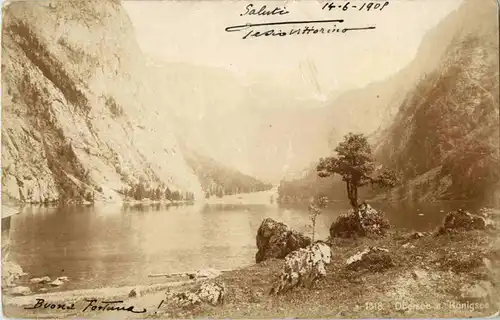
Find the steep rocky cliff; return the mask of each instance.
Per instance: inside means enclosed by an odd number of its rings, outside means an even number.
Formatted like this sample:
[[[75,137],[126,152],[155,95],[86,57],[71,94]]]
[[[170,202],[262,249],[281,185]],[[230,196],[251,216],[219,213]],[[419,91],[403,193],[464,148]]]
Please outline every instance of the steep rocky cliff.
[[[381,161],[402,173],[406,184],[392,192],[393,197],[433,200],[438,199],[472,199],[485,200],[493,198],[500,179],[499,144],[499,106],[498,29],[495,1],[483,1],[480,6],[476,1],[466,1],[457,12],[449,17],[445,23],[454,26],[457,31],[436,68],[422,78],[414,88],[406,96],[393,123],[387,131],[381,135],[382,140],[377,153]]]
[[[60,200],[117,200],[121,198],[119,191],[139,182],[152,186],[163,183],[173,190],[194,192],[198,196],[203,196],[199,180],[185,161],[172,131],[166,106],[157,103],[157,95],[165,90],[155,90],[155,84],[136,42],[131,24],[119,1],[111,0],[70,1],[69,0],[15,2],[4,7],[2,37],[2,195],[8,199],[30,202],[42,202]]]
[[[424,37],[414,60],[390,79],[372,84],[364,88],[346,92],[333,103],[337,110],[345,110],[346,118],[343,124],[332,129],[331,136],[331,148],[335,147],[340,137],[350,130],[370,134],[370,141],[375,147],[376,158],[382,164],[402,173],[404,184],[384,196],[394,199],[416,199],[425,200],[448,199],[472,199],[483,200],[494,197],[500,176],[499,151],[498,76],[498,30],[495,1],[489,0],[478,5],[477,1],[467,0]],[[305,177],[282,183],[282,196],[305,197],[328,194],[332,198],[345,200],[345,192],[333,179],[318,180],[312,167]],[[364,197],[374,197],[378,191],[364,190]]]

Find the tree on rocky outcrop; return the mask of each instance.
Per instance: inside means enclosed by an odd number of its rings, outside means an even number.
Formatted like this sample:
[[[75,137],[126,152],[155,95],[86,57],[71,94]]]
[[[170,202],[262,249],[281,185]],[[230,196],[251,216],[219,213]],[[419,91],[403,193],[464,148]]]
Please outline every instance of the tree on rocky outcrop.
[[[345,214],[341,214],[331,226],[329,231],[330,231],[330,238],[352,238],[370,236],[374,237],[385,236],[390,228],[390,222],[385,218],[385,214],[381,210],[376,210],[366,203],[359,204],[358,210],[350,210]]]
[[[335,150],[337,157],[333,157],[321,158],[319,163],[316,169],[320,177],[327,177],[338,173],[346,184],[348,200],[355,211],[358,207],[358,189],[366,185],[371,184],[372,186],[393,187],[397,181],[397,176],[392,170],[386,169],[378,175],[374,176],[375,166],[371,148],[366,137],[362,134],[350,133],[344,136],[344,140],[338,144]]]

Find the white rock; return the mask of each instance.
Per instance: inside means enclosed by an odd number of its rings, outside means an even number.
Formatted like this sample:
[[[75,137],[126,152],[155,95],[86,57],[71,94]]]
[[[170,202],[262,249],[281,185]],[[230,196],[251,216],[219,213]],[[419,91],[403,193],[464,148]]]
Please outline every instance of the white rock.
[[[412,275],[415,280],[423,280],[427,278],[428,276],[428,272],[423,270],[417,270],[419,269],[412,271]]]
[[[482,300],[494,295],[494,288],[491,282],[482,280],[475,284],[471,285],[464,285],[460,290],[462,298],[472,300]]]
[[[495,273],[495,271],[491,260],[485,257],[482,259],[485,266],[488,270],[491,273]]]
[[[51,286],[60,286],[64,284],[65,283],[58,279],[55,280],[50,283]]]
[[[364,250],[360,252],[359,252],[354,255],[350,257],[346,260],[346,264],[349,265],[353,263],[361,260],[365,254],[369,253],[370,251],[368,248]]]
[[[346,260],[346,264],[349,265],[350,265],[355,262],[362,260],[364,255],[368,254],[370,252],[378,251],[389,252],[389,250],[385,248],[377,247],[369,247],[362,251],[357,253]]]
[[[47,276],[39,278],[34,278],[30,279],[30,283],[35,284],[45,284],[50,282],[52,280]]]
[[[31,294],[31,289],[28,287],[22,286],[18,286],[10,289],[10,294],[18,296],[23,296]]]
[[[417,239],[421,238],[425,236],[425,234],[421,232],[416,232],[411,235],[411,239]]]
[[[69,281],[69,278],[66,276],[60,276],[62,277],[58,277],[57,280],[59,280],[65,282]]]
[[[193,305],[198,304],[202,302],[197,294],[188,291],[184,292],[173,293],[167,290],[166,295],[166,299],[167,301],[171,301],[176,304],[184,307]]]
[[[280,293],[288,290],[296,286],[301,285],[307,286],[320,277],[325,276],[326,274],[326,265],[331,262],[331,249],[328,244],[321,242],[317,242],[307,247],[292,252],[285,257],[285,265],[279,277],[278,282],[272,289],[272,293]]]
[[[200,288],[196,293],[201,301],[215,305],[222,303],[224,299],[226,291],[224,285],[215,283],[203,283]]]
[[[195,275],[196,278],[213,278],[221,275],[221,273],[219,270],[213,269],[204,269],[202,270],[198,270]]]

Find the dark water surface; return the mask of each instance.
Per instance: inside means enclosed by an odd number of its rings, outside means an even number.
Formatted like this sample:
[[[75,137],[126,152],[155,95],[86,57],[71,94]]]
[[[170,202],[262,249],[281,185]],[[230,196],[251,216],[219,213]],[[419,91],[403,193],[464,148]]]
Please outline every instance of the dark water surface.
[[[303,232],[310,232],[306,224],[310,224],[306,206],[248,205],[201,204],[180,206],[157,205],[65,207],[53,208],[33,207],[25,208],[21,214],[13,217],[11,227],[11,255],[31,277],[47,276],[51,277],[68,276],[71,281],[61,287],[53,290],[64,290],[153,283],[158,282],[162,278],[149,278],[150,274],[182,272],[206,268],[229,269],[252,264],[256,253],[255,238],[258,227],[264,218],[271,217]],[[422,231],[432,230],[440,224],[447,211],[461,207],[473,210],[477,208],[454,202],[436,202],[416,205],[402,204],[395,205],[371,204],[377,208],[383,209],[394,227]],[[338,215],[349,208],[348,203],[330,203],[329,207],[318,217],[316,238],[327,238],[330,225]]]

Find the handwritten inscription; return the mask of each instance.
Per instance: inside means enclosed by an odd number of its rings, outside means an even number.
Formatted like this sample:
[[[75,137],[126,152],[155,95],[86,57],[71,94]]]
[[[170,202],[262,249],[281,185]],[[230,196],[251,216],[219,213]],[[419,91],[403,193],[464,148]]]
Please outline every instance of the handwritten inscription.
[[[385,9],[389,5],[389,1],[381,2],[351,2],[327,2],[322,6],[322,10],[326,10],[333,11],[337,10],[338,11],[342,10],[343,11],[353,10],[362,11],[381,11]]]
[[[124,301],[120,300],[112,301],[100,301],[96,299],[85,299],[85,303],[82,309],[81,307],[81,312],[94,311],[122,311],[134,313],[144,313],[147,311],[145,308],[139,309],[132,305],[128,306],[123,304]],[[76,310],[76,307],[74,303],[56,303],[46,302],[45,299],[37,298],[36,302],[33,306],[25,307],[25,309],[41,309],[64,310]]]
[[[248,23],[225,27],[225,32],[243,32],[242,39],[247,39],[265,37],[278,37],[312,35],[322,34],[339,35],[351,32],[373,30],[377,27],[373,25],[357,26],[349,26],[344,19],[334,19],[330,20],[295,20],[275,21],[259,23]],[[327,2],[319,8],[324,11],[332,11],[336,10],[345,11],[351,10],[364,11],[382,11],[389,5],[389,1],[382,2]],[[244,9],[240,16],[267,16],[271,17],[278,16],[284,16],[291,13],[284,7],[268,7],[264,5],[257,7],[252,4],[248,4]]]
[[[375,29],[375,26],[359,27],[346,27],[342,28],[337,26],[345,21],[340,19],[338,20],[328,20],[306,21],[290,21],[252,24],[248,23],[243,25],[230,26],[225,29],[227,32],[246,31],[242,39],[275,36],[280,37],[298,35],[331,34],[344,34],[350,31],[355,31]],[[305,25],[304,27],[300,28],[293,27],[288,29],[274,28],[274,26],[282,26],[285,25]],[[312,24],[330,24],[330,27],[318,27]],[[255,30],[255,27],[263,27],[265,26],[273,26],[273,28]]]
[[[290,12],[286,10],[286,7],[280,8],[282,7],[276,7],[273,9],[268,9],[266,5],[261,6],[258,10],[256,9],[255,8],[253,4],[250,4],[245,7],[246,11],[243,13],[239,15],[241,16],[250,15],[264,16],[281,15],[285,15],[289,13],[291,13]]]

